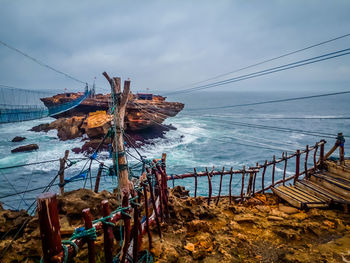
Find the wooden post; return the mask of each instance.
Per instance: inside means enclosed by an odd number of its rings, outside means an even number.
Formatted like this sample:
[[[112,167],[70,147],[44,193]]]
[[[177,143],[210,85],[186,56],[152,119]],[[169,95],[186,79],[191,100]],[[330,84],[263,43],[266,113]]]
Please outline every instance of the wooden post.
[[[255,193],[255,185],[257,174],[257,172],[254,173],[253,186],[253,196]],[[260,164],[256,163],[256,167],[259,167],[259,165]]]
[[[122,95],[121,90],[120,78],[115,78],[111,79],[105,71],[103,74],[109,83],[110,83],[113,101],[114,108],[113,117],[113,125],[115,125],[115,132],[114,137],[112,142],[113,154],[113,159],[115,170],[117,166],[116,163],[116,159],[118,159],[118,165],[119,171],[115,171],[116,175],[119,172],[118,183],[119,193],[124,193],[128,195],[129,192],[130,184],[128,177],[128,171],[127,162],[125,154],[124,135],[123,137],[124,127],[124,119],[125,115],[126,107],[128,101],[130,89],[130,81],[124,81],[124,87]],[[129,191],[125,191],[126,188]]]
[[[208,197],[208,207],[210,204],[212,192],[212,189],[211,178],[207,168],[206,167],[206,172],[208,179],[208,186],[209,190]],[[213,169],[214,171],[214,166]]]
[[[95,186],[94,191],[96,193],[98,193],[99,189],[99,186],[102,172],[104,164],[102,161],[99,166],[99,167],[96,180],[95,182]]]
[[[304,165],[305,167],[304,166],[305,172],[305,176],[307,179],[308,175],[308,167],[307,169],[308,165],[307,166],[309,152],[309,147],[310,146],[306,145],[305,161]]]
[[[344,149],[345,140],[343,135],[342,133],[338,133],[337,140],[338,145],[339,143],[339,159],[340,165],[344,165],[345,164]]]
[[[324,144],[321,144],[320,149],[320,154],[319,159],[320,169],[323,169],[324,167],[324,153],[325,155],[324,148]]]
[[[156,222],[158,230],[159,236],[161,238],[162,238],[160,225],[159,216],[156,205],[156,200],[155,200],[153,188],[151,180],[149,175],[150,173],[150,172],[149,168],[146,168],[147,174],[146,173],[147,180],[149,187],[150,192],[150,196],[153,208],[155,215]]]
[[[57,205],[57,201],[55,193],[44,193],[38,196],[37,203],[37,207],[41,239],[42,241],[43,261],[44,263],[55,262],[52,258],[63,251],[61,240],[59,219]]]
[[[284,152],[283,151],[282,158],[284,159],[284,163],[283,178],[283,186],[285,186],[286,171],[287,167],[287,160],[288,162],[287,156],[287,151],[284,156]]]
[[[111,226],[105,223],[103,224],[104,238],[104,248],[105,262],[108,263],[113,263],[113,256],[112,251],[114,238],[113,233]],[[102,213],[103,217],[109,216],[110,214],[110,209],[108,200],[104,200],[101,202],[102,208]],[[111,221],[109,220],[111,219],[107,219],[107,222]]]
[[[245,172],[245,166],[243,166],[242,175],[242,179],[241,192],[240,197],[241,195],[241,201],[243,201],[244,189]]]
[[[89,240],[87,241],[88,245],[88,255],[89,263],[94,263],[96,262],[95,257],[95,244],[94,240]],[[85,229],[87,230],[92,228],[93,226],[89,208],[87,208],[82,210],[83,217],[85,224]]]
[[[60,168],[59,172],[60,188],[60,195],[63,195],[64,193],[64,173],[66,160],[68,159],[69,151],[70,150],[66,150],[65,153],[64,158],[60,158]]]
[[[196,199],[197,195],[197,173],[196,168],[194,168],[194,172],[195,182],[195,191],[194,196]]]
[[[223,174],[225,170],[223,166],[222,172],[220,176],[220,180],[219,191],[217,201],[216,200],[216,205],[218,205],[221,193],[222,183]]]
[[[231,191],[232,179],[233,174],[232,170],[233,172],[233,168],[232,166],[230,170],[230,174],[229,189],[229,194],[230,204],[232,200],[232,195]]]
[[[274,187],[275,183],[275,174],[276,160],[275,155],[273,155],[273,161],[272,176],[272,187]]]
[[[264,177],[266,172],[267,166],[267,160],[265,160],[264,167],[262,175],[262,191],[263,195],[265,190],[264,189]]]
[[[294,184],[295,184],[299,177],[300,173],[300,150],[297,150],[296,155],[296,168],[294,180]]]
[[[150,230],[149,218],[148,201],[146,185],[143,181],[142,183],[144,194],[145,207],[146,225],[146,230],[148,235],[149,247],[149,251],[151,251],[152,247],[152,238]]]
[[[122,218],[123,218],[124,224],[124,240],[123,245],[120,256],[120,262],[124,263],[127,255],[130,242],[131,232],[131,221],[130,217],[124,214]],[[123,198],[122,201],[122,207],[124,207],[124,208],[129,206],[129,195],[128,197],[129,190],[125,189],[128,193],[122,193]]]
[[[138,243],[139,239],[139,235],[142,235],[142,233],[139,234],[139,209],[138,204],[132,204],[132,206],[134,210],[134,218],[133,233],[133,258],[134,262],[137,262],[137,259],[139,247],[140,243]]]
[[[314,168],[313,166],[314,172],[317,170],[317,162],[316,157],[317,155],[318,145],[316,142],[314,150],[313,158]]]

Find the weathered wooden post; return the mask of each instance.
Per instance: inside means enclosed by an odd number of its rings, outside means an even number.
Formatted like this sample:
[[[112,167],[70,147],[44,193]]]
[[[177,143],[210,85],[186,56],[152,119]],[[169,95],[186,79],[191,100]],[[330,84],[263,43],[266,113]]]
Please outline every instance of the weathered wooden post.
[[[195,191],[194,196],[196,199],[197,195],[197,173],[196,168],[194,168],[194,172],[195,182]]]
[[[66,160],[68,159],[69,151],[70,150],[66,150],[65,153],[64,158],[60,158],[60,166],[59,175],[60,185],[59,183],[60,191],[60,195],[63,195],[64,193],[64,183],[65,185],[64,178],[64,172]]]
[[[324,167],[324,153],[325,155],[324,147],[324,143],[322,143],[320,147],[320,152],[319,161],[320,169],[323,169]]]
[[[233,172],[233,168],[232,166],[230,170],[230,174],[229,189],[229,194],[230,204],[232,201],[232,196],[231,190],[232,180],[233,174],[232,170]]]
[[[63,248],[62,247],[60,231],[59,217],[58,213],[57,204],[57,199],[55,193],[44,193],[38,196],[37,203],[37,207],[39,222],[41,241],[42,239],[43,262],[46,263],[53,262],[57,262],[52,258],[62,252]]]
[[[300,150],[297,150],[296,155],[296,168],[294,180],[294,184],[295,184],[299,177],[300,173]]]
[[[315,145],[313,157],[313,161],[314,165],[313,164],[314,168],[313,166],[314,173],[317,169],[317,164],[316,155],[317,157],[318,144],[316,143]]]
[[[344,137],[342,133],[338,133],[337,140],[338,145],[339,143],[339,161],[341,165],[344,165],[345,161],[344,152],[344,147],[345,141]]]
[[[157,210],[156,202],[155,198],[152,184],[151,179],[149,175],[150,175],[150,171],[148,167],[146,169],[147,174],[146,175],[147,180],[150,192],[150,196],[154,212],[159,235],[160,238],[162,238],[160,224],[159,218],[159,214]]]
[[[104,240],[104,248],[105,262],[108,263],[113,263],[113,256],[112,251],[114,239],[112,227],[107,223],[111,220],[110,219],[106,219],[106,222],[103,222]],[[103,217],[106,217],[110,215],[110,209],[108,200],[104,200],[101,202],[102,208],[102,213]]]
[[[274,187],[275,183],[275,172],[276,162],[276,158],[274,154],[273,156],[273,161],[272,176],[272,187]]]
[[[308,161],[309,151],[309,147],[310,146],[306,145],[306,149],[305,160],[304,166],[305,172],[305,176],[307,179],[308,175],[308,170],[307,166],[308,167],[307,163]]]
[[[128,177],[128,169],[127,162],[125,154],[125,149],[123,131],[124,133],[124,119],[125,115],[126,107],[128,101],[130,89],[130,80],[124,82],[124,89],[121,95],[121,89],[120,78],[115,78],[111,79],[106,72],[102,73],[110,84],[111,88],[113,111],[113,125],[115,125],[115,132],[114,137],[112,142],[113,154],[113,159],[115,170],[115,174],[118,175],[118,183],[119,193],[122,195],[124,193],[129,195],[130,183]],[[124,197],[121,195],[121,200]],[[118,161],[118,167],[116,164]]]
[[[130,216],[126,213],[128,212],[125,212],[121,214],[124,222],[124,239],[123,244],[119,258],[120,262],[124,263],[127,255],[130,242],[131,232],[131,223]],[[125,208],[129,207],[129,198],[127,194],[128,193],[122,193],[123,198],[122,201],[122,207]],[[129,191],[127,190],[125,189],[125,191]]]
[[[267,160],[265,160],[264,167],[262,174],[262,191],[263,195],[265,191],[264,183],[264,179],[267,167]]]
[[[104,164],[102,161],[99,166],[98,173],[96,179],[94,191],[96,193],[98,193],[99,189],[99,186],[102,172]]]
[[[287,166],[288,158],[287,158],[288,156],[286,151],[285,155],[283,151],[282,155],[282,159],[284,159],[284,163],[283,178],[283,186],[285,186],[285,182],[286,174]]]
[[[148,201],[147,191],[145,182],[142,182],[143,189],[144,193],[145,209],[146,223],[146,230],[148,235],[149,247],[149,252],[152,248],[152,239],[150,229],[149,218]]]
[[[243,201],[244,189],[245,174],[245,166],[243,166],[242,175],[242,179],[241,192],[240,197],[241,195],[241,202]]]
[[[221,193],[222,184],[222,180],[224,173],[225,169],[224,166],[220,175],[220,180],[219,191],[216,203],[216,205],[218,205]]]
[[[206,166],[206,174],[208,178],[208,185],[209,189],[208,198],[208,207],[210,204],[212,192],[212,189],[211,178],[207,168]],[[214,171],[214,166],[213,169],[212,171]]]
[[[89,208],[87,208],[82,210],[83,217],[85,225],[85,229],[87,230],[92,228],[93,226]],[[94,263],[96,262],[95,257],[95,244],[94,240],[88,240],[88,255],[89,263]]]

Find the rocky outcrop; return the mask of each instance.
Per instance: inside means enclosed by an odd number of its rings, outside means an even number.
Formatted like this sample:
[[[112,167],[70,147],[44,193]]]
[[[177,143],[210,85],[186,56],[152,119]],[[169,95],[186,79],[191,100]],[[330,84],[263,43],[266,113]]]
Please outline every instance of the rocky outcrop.
[[[39,149],[39,146],[36,144],[31,144],[27,145],[21,146],[11,150],[12,153],[23,152],[25,152],[37,150]]]
[[[15,137],[10,141],[13,142],[20,142],[26,139],[26,137],[17,136]]]
[[[57,131],[57,135],[61,140],[65,140],[74,139],[82,136],[83,134],[83,130],[81,130],[81,127],[85,118],[86,117],[77,116],[70,118],[64,118],[58,119],[50,124],[49,127],[51,129],[56,129]]]
[[[97,138],[101,138],[106,134],[107,134],[111,125],[112,116],[105,111],[95,111],[97,112],[90,113],[86,119],[84,121],[81,127],[85,132],[90,139]]]

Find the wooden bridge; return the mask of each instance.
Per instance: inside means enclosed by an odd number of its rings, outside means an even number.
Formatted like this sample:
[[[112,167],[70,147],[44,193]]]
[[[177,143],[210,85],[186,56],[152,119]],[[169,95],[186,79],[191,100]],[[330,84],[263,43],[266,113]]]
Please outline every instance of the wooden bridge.
[[[296,179],[293,185],[286,186],[282,185],[273,187],[272,190],[278,196],[294,206],[301,209],[316,208],[322,208],[327,207],[333,204],[340,204],[344,205],[345,210],[348,210],[348,206],[350,203],[350,160],[344,160],[344,140],[341,134],[339,134],[335,146],[326,154],[324,162],[318,164],[317,169],[312,169],[302,180]],[[339,147],[339,160],[326,159]]]

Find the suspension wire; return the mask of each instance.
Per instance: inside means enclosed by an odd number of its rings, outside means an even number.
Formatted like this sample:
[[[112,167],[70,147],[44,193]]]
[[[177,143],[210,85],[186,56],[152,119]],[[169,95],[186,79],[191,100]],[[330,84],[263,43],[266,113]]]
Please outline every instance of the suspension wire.
[[[278,72],[311,64],[343,56],[350,54],[350,48],[346,49],[340,50],[307,59],[302,60],[282,65],[283,66],[274,67],[264,70],[255,72],[224,80],[212,83],[205,85],[198,86],[193,88],[180,90],[171,92],[164,95],[171,95],[191,92],[210,88],[227,84],[241,81],[270,74]]]
[[[21,195],[19,195],[17,190],[14,186],[9,180],[5,174],[0,171],[0,172],[7,182],[12,188],[15,192],[16,194],[16,195],[20,196],[21,200],[27,205],[28,205],[27,203]]]
[[[213,107],[199,108],[185,108],[185,110],[193,111],[200,110],[219,109],[230,108],[241,107],[257,105],[267,104],[284,102],[291,101],[309,99],[323,97],[338,95],[349,94],[350,90],[346,90],[348,91],[344,91],[329,93],[321,94],[306,96],[281,99],[264,101],[240,104],[229,105]]]
[[[297,132],[302,134],[315,136],[329,138],[334,139],[335,137],[335,135],[330,133],[316,132],[304,130],[288,128],[283,127],[271,126],[254,124],[250,123],[238,122],[236,121],[226,120],[227,124],[228,123],[234,124],[238,126],[243,126],[261,129],[265,129],[270,130],[285,132]],[[344,135],[344,137],[350,137],[349,135]]]
[[[1,40],[0,39],[0,44],[8,48],[9,49],[14,51],[22,55],[36,63],[51,70],[68,78],[79,83],[86,84],[87,84],[86,82],[76,78],[69,74],[59,70],[43,62],[16,48],[8,44]]]
[[[225,73],[217,75],[213,77],[200,81],[195,82],[190,84],[179,87],[180,88],[190,87],[191,86],[196,85],[212,80],[225,76],[235,73],[264,64],[272,61],[298,53],[312,48],[326,44],[346,37],[350,36],[350,33],[348,33],[325,41],[315,44],[290,52],[266,60],[247,66]]]
[[[34,165],[47,163],[59,161],[59,159],[54,159],[52,160],[47,160],[38,162],[23,164],[11,166],[4,167],[0,167],[0,170],[5,169],[17,168],[22,167]],[[81,160],[90,159],[87,157],[80,157],[76,158],[68,158],[71,160]]]

